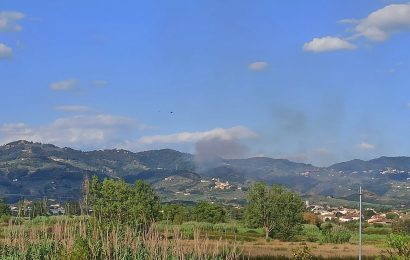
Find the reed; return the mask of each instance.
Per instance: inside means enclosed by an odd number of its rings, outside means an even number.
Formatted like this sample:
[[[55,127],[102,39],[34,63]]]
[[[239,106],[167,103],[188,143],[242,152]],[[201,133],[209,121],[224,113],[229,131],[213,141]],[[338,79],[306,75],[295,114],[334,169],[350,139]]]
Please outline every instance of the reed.
[[[107,223],[102,223],[91,217],[60,217],[52,220],[48,219],[38,220],[25,220],[21,222],[11,219],[8,225],[1,228],[0,243],[0,259],[111,259],[195,259],[239,259],[241,255],[236,245],[220,239],[217,244],[211,243],[206,235],[201,233],[201,229],[195,229],[193,239],[188,240],[177,226],[172,230],[159,231],[154,224],[146,227]]]

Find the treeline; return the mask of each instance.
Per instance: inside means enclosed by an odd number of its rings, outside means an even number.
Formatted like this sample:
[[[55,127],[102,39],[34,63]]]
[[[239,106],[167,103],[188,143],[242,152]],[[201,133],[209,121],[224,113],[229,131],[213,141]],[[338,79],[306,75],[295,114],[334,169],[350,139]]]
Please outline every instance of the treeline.
[[[131,186],[122,180],[112,179],[106,179],[101,182],[96,176],[89,181],[84,184],[84,205],[92,208],[94,216],[101,222],[110,222],[146,225],[160,220],[164,220],[170,223],[179,224],[189,221],[216,223],[221,223],[231,220],[237,220],[252,228],[264,228],[266,239],[270,236],[285,240],[289,240],[302,231],[304,204],[301,198],[295,193],[289,191],[281,186],[269,186],[264,183],[257,183],[251,186],[248,193],[248,203],[244,209],[228,207],[203,201],[192,207],[181,205],[169,204],[161,205],[159,197],[150,185],[142,181],[138,181]]]

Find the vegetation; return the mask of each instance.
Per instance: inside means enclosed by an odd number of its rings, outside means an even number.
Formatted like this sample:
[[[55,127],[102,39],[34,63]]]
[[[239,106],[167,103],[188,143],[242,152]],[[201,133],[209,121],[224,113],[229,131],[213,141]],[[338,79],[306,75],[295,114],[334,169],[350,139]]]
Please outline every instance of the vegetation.
[[[296,235],[301,232],[303,219],[304,206],[303,202],[299,196],[287,190],[280,186],[275,186],[269,187],[264,183],[256,183],[250,187],[250,190],[248,196],[248,204],[246,210],[246,220],[250,227],[262,227],[265,231],[265,238],[268,239],[269,235],[285,240],[290,240]]]
[[[345,251],[346,257],[354,251],[357,240],[357,221],[344,223],[330,222],[322,223],[315,214],[304,212],[304,206],[300,197],[280,186],[268,186],[262,183],[257,183],[251,186],[248,193],[248,205],[243,209],[203,201],[194,205],[172,204],[160,204],[160,200],[149,184],[139,181],[131,185],[117,179],[108,179],[100,180],[94,176],[90,181],[84,180],[83,200],[79,202],[71,201],[64,202],[65,216],[49,216],[46,200],[31,202],[30,219],[17,216],[9,217],[10,211],[4,202],[0,201],[0,208],[4,213],[0,223],[0,259],[240,259],[252,255],[263,255],[264,250],[276,250],[275,259],[326,259],[319,254],[327,250],[327,258],[335,251]],[[408,219],[396,219],[392,226],[374,225],[363,227],[363,242],[386,248],[385,253],[389,259],[407,259],[409,251]],[[375,249],[374,255],[380,254],[380,249]],[[29,205],[24,200],[19,206]],[[280,256],[282,251],[287,256]],[[293,242],[280,242],[289,240]]]
[[[1,200],[0,198],[0,217],[3,216],[7,216],[11,215],[11,212],[9,207],[2,198]]]
[[[392,229],[393,233],[404,235],[410,235],[410,218],[406,218],[404,219],[400,219],[395,221],[392,225]]]
[[[349,242],[351,235],[349,231],[346,227],[339,225],[332,224],[327,222],[328,223],[324,223],[321,225],[321,229],[323,234],[322,242],[327,243],[334,243],[339,244]]]
[[[91,180],[89,197],[93,210],[94,214],[100,222],[115,223],[126,223],[136,225],[143,224],[148,225],[159,218],[160,210],[160,201],[154,190],[146,183],[142,181],[138,181],[133,185],[129,185],[122,180],[105,179],[101,183],[95,175]]]
[[[410,236],[392,234],[390,235],[389,235],[387,240],[387,244],[389,248],[387,251],[388,254],[390,259],[392,259],[405,260],[410,259]]]

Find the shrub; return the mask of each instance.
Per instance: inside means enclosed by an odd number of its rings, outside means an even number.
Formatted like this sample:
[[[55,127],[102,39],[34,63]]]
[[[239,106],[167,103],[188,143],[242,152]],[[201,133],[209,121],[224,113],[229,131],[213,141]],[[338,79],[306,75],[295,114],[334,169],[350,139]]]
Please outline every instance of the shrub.
[[[330,227],[328,226],[324,229],[322,229],[323,236],[322,238],[322,242],[327,243],[336,243],[338,244],[350,242],[349,241],[351,237],[351,233],[350,232],[346,227],[338,225],[333,225]]]
[[[407,219],[401,219],[394,221],[392,225],[392,229],[393,233],[405,235],[410,235],[410,218],[405,218]]]
[[[306,239],[310,242],[316,242],[320,240],[322,234],[317,226],[313,225],[304,225],[303,233],[306,237]]]
[[[389,234],[387,241],[387,245],[389,248],[387,251],[391,259],[409,259],[410,255],[410,236],[392,234],[390,236]]]

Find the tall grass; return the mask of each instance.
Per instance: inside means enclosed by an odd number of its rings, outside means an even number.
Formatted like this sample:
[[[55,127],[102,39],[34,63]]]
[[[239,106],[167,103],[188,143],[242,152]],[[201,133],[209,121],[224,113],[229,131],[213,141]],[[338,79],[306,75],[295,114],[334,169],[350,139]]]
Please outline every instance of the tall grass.
[[[80,217],[74,218],[62,217],[54,220],[44,219],[35,219],[20,224],[10,221],[8,226],[1,229],[0,238],[0,259],[100,259],[221,259],[239,259],[240,253],[236,246],[220,240],[216,245],[210,242],[206,236],[202,235],[199,229],[194,229],[193,238],[187,245],[183,232],[178,229],[159,231],[154,225],[143,229],[125,225],[110,225],[100,224],[92,218]]]

